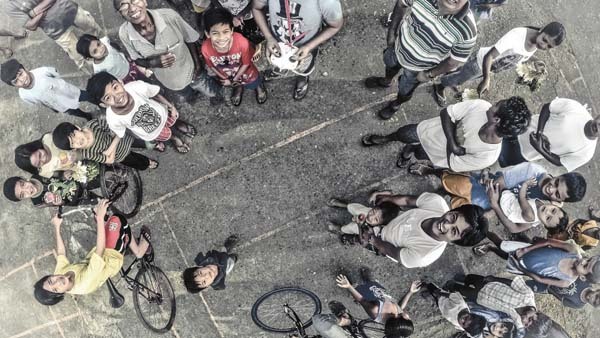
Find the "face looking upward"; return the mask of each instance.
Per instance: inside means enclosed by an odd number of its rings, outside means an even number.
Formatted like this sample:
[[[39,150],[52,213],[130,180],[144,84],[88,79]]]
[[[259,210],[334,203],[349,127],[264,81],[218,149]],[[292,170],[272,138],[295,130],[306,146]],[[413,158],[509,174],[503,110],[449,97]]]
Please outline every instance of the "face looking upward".
[[[565,179],[559,176],[557,177],[552,177],[548,179],[542,184],[541,188],[542,192],[548,199],[552,201],[561,202],[565,201],[568,197],[568,190]]]
[[[33,78],[30,72],[29,72],[23,68],[21,68],[17,73],[16,77],[15,78],[12,82],[13,85],[18,88],[23,88],[28,89],[32,87],[33,83]]]
[[[51,157],[49,153],[44,149],[43,148],[35,151],[31,154],[30,159],[32,166],[39,169],[40,168],[45,164],[49,162]]]
[[[459,12],[463,7],[466,4],[467,0],[441,0],[439,1],[438,2],[438,7],[440,11],[440,14],[444,15],[455,14]]]
[[[591,273],[592,273],[594,266],[597,262],[598,261],[598,257],[596,256],[592,256],[594,257],[587,258],[583,258],[576,262],[575,267],[578,276],[583,277]]]
[[[71,280],[67,276],[63,275],[52,275],[43,283],[43,288],[48,291],[56,293],[64,293],[72,289],[73,284]]]
[[[120,81],[114,80],[105,87],[104,94],[101,99],[102,104],[108,107],[119,108],[123,108],[127,106],[131,98]]]
[[[99,40],[94,40],[90,42],[89,51],[89,53],[92,58],[96,60],[100,60],[106,57],[108,53],[108,50],[104,44]]]
[[[547,50],[556,47],[555,39],[546,33],[540,32],[536,38],[536,48],[540,50]]]
[[[217,51],[222,53],[229,51],[233,37],[233,28],[227,24],[219,23],[212,26],[208,32],[206,32],[210,39],[212,45]]]
[[[36,184],[33,183],[33,182],[22,179],[20,180],[19,180],[15,186],[15,196],[20,200],[22,200],[30,198],[37,195],[39,193],[39,189]]]
[[[556,228],[562,219],[565,215],[564,211],[558,207],[552,204],[544,203],[538,209],[538,218],[543,225],[547,228]]]
[[[456,211],[448,211],[438,219],[432,223],[432,227],[429,232],[436,240],[446,242],[452,242],[458,240],[460,240],[471,227],[471,225],[467,223],[463,215]]]
[[[128,21],[135,25],[140,23],[146,20],[147,14],[147,4],[146,0],[122,0],[118,9],[119,13]]]
[[[193,275],[195,283],[201,288],[205,288],[211,285],[214,281],[218,273],[218,268],[213,265],[209,265],[204,267],[201,267],[195,270]]]
[[[91,145],[89,140],[84,131],[80,129],[77,129],[72,132],[69,136],[69,141],[71,148],[76,149],[85,149],[90,147]]]
[[[526,328],[532,325],[537,319],[537,311],[533,309],[531,309],[527,311],[520,315],[523,326]]]

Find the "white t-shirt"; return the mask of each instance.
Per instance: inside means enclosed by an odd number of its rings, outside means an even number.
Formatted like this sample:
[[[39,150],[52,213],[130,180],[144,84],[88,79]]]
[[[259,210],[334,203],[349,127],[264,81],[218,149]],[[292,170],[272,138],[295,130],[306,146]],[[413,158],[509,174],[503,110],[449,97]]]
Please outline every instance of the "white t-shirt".
[[[419,123],[417,127],[417,132],[422,146],[432,162],[435,166],[443,168],[449,168],[456,172],[465,172],[479,170],[490,166],[495,163],[500,154],[501,148],[501,143],[495,144],[484,143],[479,136],[479,131],[484,124],[488,122],[486,112],[492,105],[486,101],[478,99],[458,103],[447,107],[448,114],[453,122],[457,124],[457,137],[461,146],[465,148],[466,154],[462,156],[450,155],[450,161],[448,161],[447,154],[447,140],[444,134],[440,117],[425,120]]]
[[[522,213],[522,209],[519,203],[518,196],[509,190],[502,191],[502,194],[500,200],[500,206],[502,210],[508,219],[514,223],[530,223],[534,227],[538,225],[539,221],[537,213],[537,208],[536,204],[535,199],[528,199],[527,201],[533,210],[534,214],[534,221],[529,222],[523,219]]]
[[[128,75],[129,71],[129,63],[124,54],[120,52],[114,48],[110,45],[110,41],[108,37],[104,37],[99,40],[107,49],[108,53],[104,60],[100,63],[93,63],[93,67],[94,73],[105,71],[114,76],[118,79],[122,80]]]
[[[423,193],[418,198],[416,203],[417,207],[400,214],[381,230],[381,239],[388,242],[401,249],[400,254],[400,262],[407,268],[425,267],[431,264],[441,256],[447,244],[446,242],[441,242],[429,236],[421,227],[422,222],[427,219],[440,217],[449,210],[449,208],[444,198],[436,194],[430,193]]]
[[[511,30],[499,39],[494,46],[488,47],[481,47],[477,55],[477,62],[480,68],[483,69],[483,61],[486,54],[494,47],[495,47],[499,54],[494,60],[492,66],[492,71],[495,72],[508,69],[513,67],[520,63],[527,61],[538,49],[534,47],[532,51],[527,51],[525,47],[527,40],[528,27],[518,27]]]
[[[465,331],[460,325],[458,321],[458,316],[461,311],[465,310],[469,310],[469,308],[461,294],[457,292],[453,292],[448,295],[448,297],[440,297],[437,303],[440,310],[441,315],[448,321],[455,326],[455,328],[461,331]]]
[[[19,88],[19,96],[26,102],[32,104],[42,104],[54,110],[62,113],[70,109],[75,109],[79,108],[79,103],[80,89],[62,79],[56,69],[52,67],[40,67],[30,71],[34,76],[32,89]]]
[[[107,108],[106,113],[106,120],[111,130],[119,137],[123,137],[127,129],[131,130],[137,137],[145,141],[151,141],[157,138],[164,127],[167,120],[168,114],[166,107],[151,98],[158,94],[160,90],[159,86],[149,84],[142,81],[134,81],[124,85],[125,90],[130,94],[134,101],[134,107],[130,112],[124,115],[116,115],[111,108]]]
[[[569,172],[574,170],[591,160],[595,152],[597,140],[591,140],[585,136],[584,127],[587,122],[593,119],[585,106],[574,100],[563,98],[556,98],[549,104],[550,115],[543,132],[550,142],[550,151],[560,157],[560,162]],[[527,132],[519,136],[519,142],[521,149],[522,156],[529,161],[533,161],[543,159],[543,156],[534,149],[530,142],[529,135],[537,130],[539,115],[533,115]]]

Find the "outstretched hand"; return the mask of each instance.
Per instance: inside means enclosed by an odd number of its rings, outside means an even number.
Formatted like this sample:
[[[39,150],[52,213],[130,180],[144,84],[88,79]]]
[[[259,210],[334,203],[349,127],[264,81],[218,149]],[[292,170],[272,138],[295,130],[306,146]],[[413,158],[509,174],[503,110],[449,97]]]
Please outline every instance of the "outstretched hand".
[[[341,274],[336,277],[336,282],[338,287],[346,289],[353,287],[345,275]]]
[[[415,281],[413,281],[410,288],[410,292],[414,294],[420,291],[423,285],[423,282],[419,280]]]

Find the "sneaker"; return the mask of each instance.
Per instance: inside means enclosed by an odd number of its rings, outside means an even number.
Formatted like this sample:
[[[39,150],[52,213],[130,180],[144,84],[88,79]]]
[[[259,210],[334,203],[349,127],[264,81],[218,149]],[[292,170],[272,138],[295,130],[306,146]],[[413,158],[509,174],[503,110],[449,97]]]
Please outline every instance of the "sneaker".
[[[233,249],[238,243],[239,241],[239,237],[235,234],[231,235],[225,240],[225,241],[223,245],[227,253],[230,253]]]
[[[359,273],[362,280],[365,283],[369,282],[374,280],[372,276],[372,273],[370,268],[364,266],[359,269]]]
[[[399,104],[398,106],[394,106],[392,102],[391,102],[378,112],[378,116],[383,120],[387,120],[391,118],[398,110],[399,108]]]
[[[366,88],[372,89],[377,88],[387,88],[391,87],[391,81],[389,82],[383,77],[369,77],[365,79],[364,83]]]

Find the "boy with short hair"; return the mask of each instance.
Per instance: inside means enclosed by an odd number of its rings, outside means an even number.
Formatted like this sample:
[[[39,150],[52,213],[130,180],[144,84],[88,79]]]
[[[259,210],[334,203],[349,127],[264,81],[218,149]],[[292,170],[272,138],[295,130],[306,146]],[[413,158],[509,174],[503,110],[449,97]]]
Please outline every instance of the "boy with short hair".
[[[36,175],[34,175],[28,179],[16,176],[6,179],[3,186],[3,191],[6,198],[13,202],[19,202],[29,198],[35,207],[43,207],[72,206],[94,204],[100,197],[90,190],[100,187],[98,180],[93,180],[89,182],[85,186],[75,180],[69,179],[46,178]]]
[[[163,142],[170,141],[179,153],[186,153],[190,151],[190,145],[184,141],[184,136],[191,140],[196,134],[195,127],[179,119],[179,114],[175,106],[160,94],[160,87],[140,81],[135,81],[124,84],[115,77],[106,72],[100,72],[89,79],[87,89],[93,101],[106,108],[106,118],[108,125],[116,136],[110,146],[105,153],[115,153],[120,140],[124,138],[127,130],[131,131],[135,136],[145,141],[152,141],[157,142],[156,150],[164,151]]]
[[[225,282],[226,278],[232,271],[238,258],[236,254],[232,253],[233,248],[237,245],[239,239],[237,235],[231,235],[226,240],[221,249],[217,250],[211,250],[204,255],[201,251],[194,260],[196,266],[188,268],[183,271],[182,277],[187,291],[193,294],[198,293],[211,286],[214,290],[221,290],[225,289]]]
[[[8,85],[18,88],[20,98],[27,103],[32,104],[41,104],[51,109],[56,112],[62,112],[71,115],[84,118],[87,120],[92,120],[92,114],[83,111],[79,109],[79,102],[85,101],[89,101],[87,93],[62,79],[56,69],[52,67],[41,67],[31,70],[27,70],[20,62],[15,59],[11,59],[0,65],[0,79]]]
[[[216,76],[223,86],[233,87],[231,101],[234,106],[240,106],[244,89],[255,90],[257,103],[262,104],[267,101],[267,94],[258,71],[252,60],[254,49],[249,41],[242,35],[234,31],[233,15],[224,8],[216,8],[205,11],[203,22],[207,39],[202,44],[201,51],[207,66]]]

